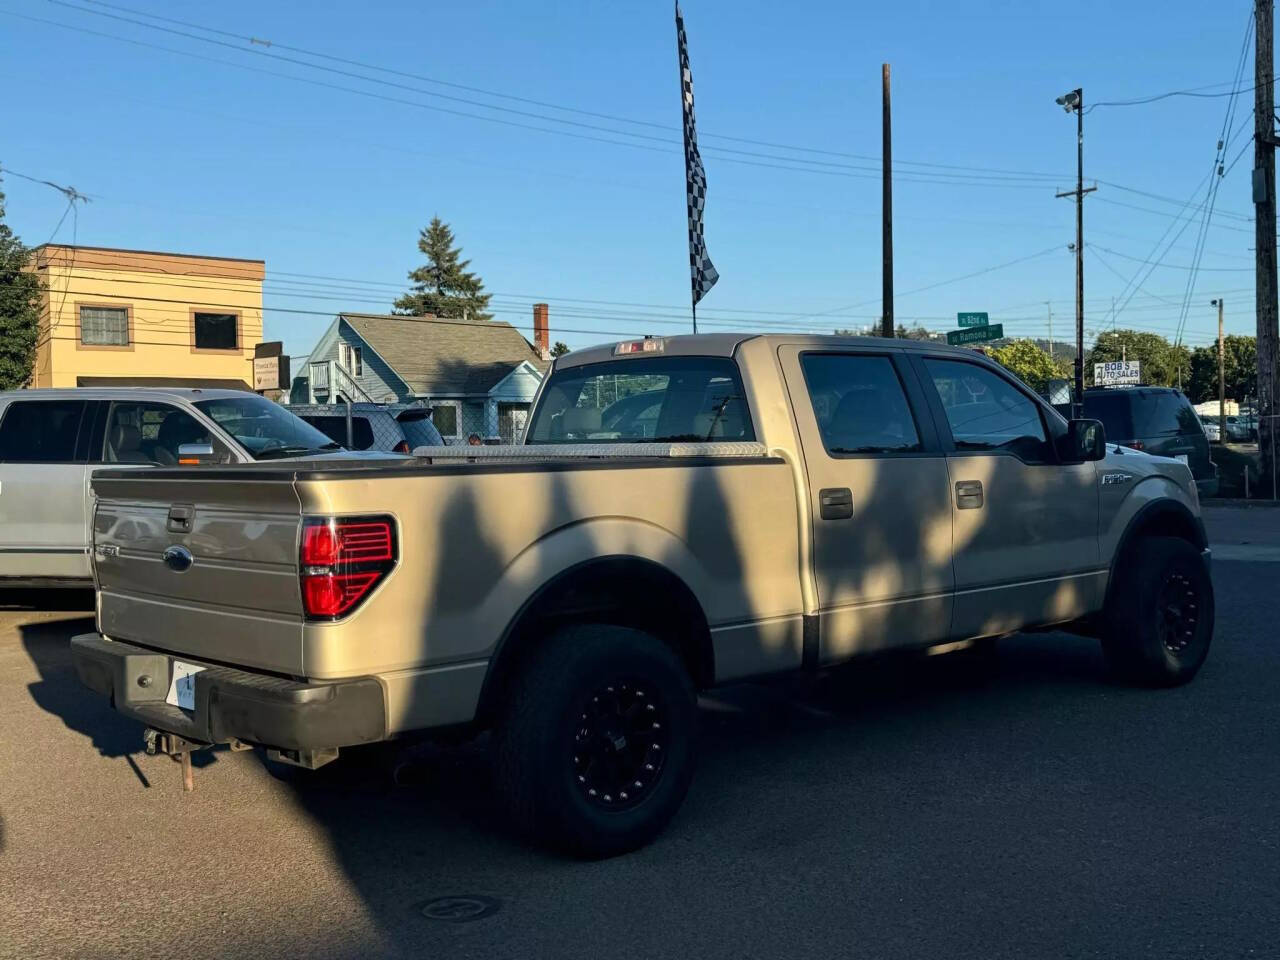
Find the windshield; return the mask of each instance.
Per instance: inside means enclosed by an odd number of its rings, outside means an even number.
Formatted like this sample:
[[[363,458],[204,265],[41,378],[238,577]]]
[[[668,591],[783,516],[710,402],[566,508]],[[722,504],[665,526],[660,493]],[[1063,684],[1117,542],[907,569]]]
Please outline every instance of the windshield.
[[[195,406],[212,419],[238,442],[250,455],[259,460],[275,459],[338,449],[340,445],[278,404],[262,397],[246,395],[196,401]]]
[[[544,390],[526,437],[529,444],[570,443],[721,442],[755,440],[735,362],[725,357],[659,356],[602,362],[555,371]]]

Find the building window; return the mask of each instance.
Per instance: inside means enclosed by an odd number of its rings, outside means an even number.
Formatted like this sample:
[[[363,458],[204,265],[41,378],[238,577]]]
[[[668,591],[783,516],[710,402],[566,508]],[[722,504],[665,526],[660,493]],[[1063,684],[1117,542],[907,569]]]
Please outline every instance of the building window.
[[[460,435],[459,430],[459,403],[451,401],[437,401],[432,404],[431,420],[434,426],[445,440],[457,439]]]
[[[98,307],[80,306],[79,310],[80,330],[80,341],[82,345],[93,346],[128,346],[130,342],[129,331],[129,310],[124,307]]]
[[[354,376],[359,377],[363,376],[362,347],[354,346],[344,342],[339,342],[339,364]]]
[[[193,312],[194,334],[194,345],[196,349],[209,350],[235,350],[239,348],[238,337],[238,316],[234,314]]]

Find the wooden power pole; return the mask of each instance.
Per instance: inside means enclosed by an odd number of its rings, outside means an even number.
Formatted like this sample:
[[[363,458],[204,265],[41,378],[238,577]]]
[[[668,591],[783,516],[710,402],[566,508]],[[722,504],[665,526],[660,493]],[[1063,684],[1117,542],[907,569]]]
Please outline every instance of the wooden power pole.
[[[882,208],[882,297],[883,301],[881,335],[885,337],[893,337],[895,332],[893,292],[892,183],[891,144],[890,71],[890,65],[886,63],[882,65],[883,106],[882,111],[882,169],[883,185]]]
[[[1218,313],[1218,337],[1217,341],[1218,353],[1218,367],[1219,429],[1220,441],[1225,443],[1227,439],[1227,434],[1225,426],[1225,371],[1224,348],[1224,326],[1223,321],[1224,301],[1221,297],[1211,301],[1211,305],[1217,307]]]
[[[1255,72],[1255,164],[1253,172],[1252,191],[1255,208],[1256,290],[1256,323],[1258,378],[1259,436],[1262,449],[1262,466],[1272,475],[1272,497],[1275,498],[1276,412],[1277,387],[1276,380],[1278,328],[1277,292],[1275,167],[1273,37],[1273,0],[1258,0],[1255,5],[1256,27]]]

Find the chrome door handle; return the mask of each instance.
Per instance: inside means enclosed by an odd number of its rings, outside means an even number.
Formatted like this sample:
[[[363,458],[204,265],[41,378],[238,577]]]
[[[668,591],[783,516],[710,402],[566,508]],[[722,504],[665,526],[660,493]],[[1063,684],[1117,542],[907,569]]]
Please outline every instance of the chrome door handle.
[[[983,488],[981,481],[959,481],[955,483],[957,509],[977,509],[982,508],[984,504]]]

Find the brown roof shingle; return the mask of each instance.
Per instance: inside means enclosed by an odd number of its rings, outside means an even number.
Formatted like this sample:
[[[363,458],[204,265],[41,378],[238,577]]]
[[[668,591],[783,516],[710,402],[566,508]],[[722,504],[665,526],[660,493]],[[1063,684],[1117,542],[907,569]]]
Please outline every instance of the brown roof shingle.
[[[544,373],[549,365],[514,327],[504,322],[482,322],[416,317],[343,313],[339,316],[358,333],[414,392],[424,395],[463,394],[485,394],[521,363],[527,361]]]

